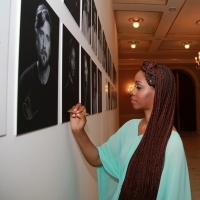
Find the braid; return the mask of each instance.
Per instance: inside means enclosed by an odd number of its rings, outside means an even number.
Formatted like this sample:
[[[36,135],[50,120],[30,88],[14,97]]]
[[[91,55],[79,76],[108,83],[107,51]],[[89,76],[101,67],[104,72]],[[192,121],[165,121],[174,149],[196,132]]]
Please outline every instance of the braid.
[[[122,186],[121,192],[119,198],[121,200],[155,200],[157,196],[159,185],[163,167],[166,146],[172,130],[175,106],[175,81],[172,73],[167,67],[153,63],[148,61],[144,61],[141,68],[149,85],[153,86],[155,89],[155,94],[152,113],[147,127],[142,139],[135,152],[131,158],[129,164],[124,182]]]

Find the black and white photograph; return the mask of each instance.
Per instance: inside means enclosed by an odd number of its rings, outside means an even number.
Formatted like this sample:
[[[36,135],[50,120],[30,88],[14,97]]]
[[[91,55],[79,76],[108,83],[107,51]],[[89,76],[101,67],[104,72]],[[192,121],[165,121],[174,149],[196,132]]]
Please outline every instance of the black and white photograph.
[[[111,78],[111,73],[110,75],[111,70],[110,63],[110,59],[111,59],[109,47],[107,45],[106,58],[107,58],[106,61],[106,67],[108,76]]]
[[[112,85],[111,86],[111,93],[110,104],[110,108],[111,110],[116,108],[117,99],[116,98],[116,91]]]
[[[112,79],[112,61],[111,54],[109,48],[108,49],[108,59],[107,57],[108,61],[108,74],[111,79]]]
[[[80,0],[64,0],[64,2],[71,14],[79,27],[80,25]]]
[[[103,49],[102,54],[102,65],[106,72],[107,72],[106,63],[107,48],[107,44],[104,32],[103,32],[102,36],[103,36],[102,40],[103,44],[102,49],[103,47],[102,51]]]
[[[82,0],[82,31],[86,38],[89,44],[91,44],[91,0]]]
[[[101,113],[102,111],[102,73],[98,68],[98,113]]]
[[[59,19],[58,17],[46,1],[38,0],[31,1],[27,0],[22,0],[21,3],[20,37],[19,46],[19,56],[18,79],[18,95],[17,128],[17,135],[19,135],[58,124],[58,52],[59,30]]]
[[[96,56],[97,54],[97,11],[96,6],[94,0],[92,0],[92,30],[91,32],[92,36],[91,34],[92,38],[91,36],[92,40],[92,48]]]
[[[110,53],[110,64],[109,62],[110,68],[110,78],[113,84],[113,61]]]
[[[109,81],[108,82],[108,107],[107,105],[108,110],[111,110],[111,85]]]
[[[110,100],[110,83],[106,78],[106,87],[105,85],[106,89],[106,110],[109,110]]]
[[[102,47],[103,43],[102,36],[103,38],[102,33],[102,28],[101,23],[99,17],[98,18],[98,31],[97,29],[98,33],[97,36],[98,34],[98,41],[97,39],[98,43],[97,41],[98,46],[97,44],[98,48],[97,46],[98,52],[97,53],[99,62],[102,63]]]
[[[79,44],[77,40],[75,38],[63,24],[63,58],[62,62],[63,66],[62,77],[62,122],[64,122],[69,121],[70,117],[69,113],[67,111],[71,109],[75,104],[79,103]]]
[[[90,85],[91,75],[90,71],[91,72],[90,68],[91,68],[90,62],[91,60],[89,56],[86,51],[82,48],[81,49],[81,103],[85,106],[88,113],[92,112],[91,111],[91,92]]]
[[[96,64],[92,61],[92,82],[91,80],[92,84],[92,88],[91,86],[92,90],[92,114],[96,114],[97,112],[97,68]]]
[[[116,88],[117,78],[117,74],[114,63],[113,64],[113,76],[112,74],[113,78],[112,79],[115,86]]]

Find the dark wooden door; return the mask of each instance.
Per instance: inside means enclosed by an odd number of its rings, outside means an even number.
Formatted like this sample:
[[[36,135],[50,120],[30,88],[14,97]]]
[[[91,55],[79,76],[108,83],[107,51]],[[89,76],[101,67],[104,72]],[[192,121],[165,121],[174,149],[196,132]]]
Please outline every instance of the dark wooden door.
[[[195,85],[193,80],[191,76],[185,72],[180,70],[174,70],[172,71],[175,77],[177,86],[177,99],[175,115],[175,126],[181,134],[181,132],[183,132],[187,131],[191,132],[196,131],[196,102],[195,89]]]

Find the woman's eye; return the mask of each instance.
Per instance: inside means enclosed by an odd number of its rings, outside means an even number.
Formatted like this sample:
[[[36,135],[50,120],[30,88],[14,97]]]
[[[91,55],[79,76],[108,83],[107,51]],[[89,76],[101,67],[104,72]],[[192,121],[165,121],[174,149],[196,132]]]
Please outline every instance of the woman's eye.
[[[141,89],[141,86],[139,85],[135,85],[134,87],[139,90]]]

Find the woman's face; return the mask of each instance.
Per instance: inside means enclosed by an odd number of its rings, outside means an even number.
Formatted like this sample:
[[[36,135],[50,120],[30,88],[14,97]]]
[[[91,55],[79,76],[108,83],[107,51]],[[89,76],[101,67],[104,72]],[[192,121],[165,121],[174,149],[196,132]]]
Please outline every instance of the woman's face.
[[[133,107],[133,108],[138,110],[140,109],[145,111],[146,110],[152,110],[153,108],[153,104],[155,92],[155,89],[147,83],[146,79],[145,78],[144,72],[140,71],[135,75],[135,86],[133,90],[132,89],[131,103]]]

